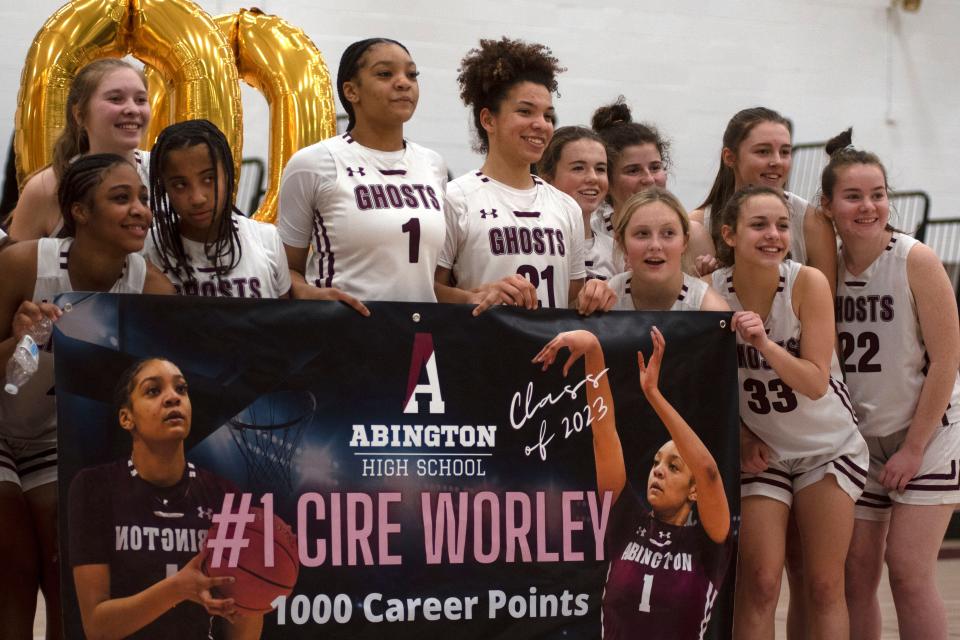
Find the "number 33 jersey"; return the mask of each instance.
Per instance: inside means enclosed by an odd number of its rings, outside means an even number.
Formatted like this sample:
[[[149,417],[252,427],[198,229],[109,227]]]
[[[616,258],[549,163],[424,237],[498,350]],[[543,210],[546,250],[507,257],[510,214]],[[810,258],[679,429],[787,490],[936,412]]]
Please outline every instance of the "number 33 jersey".
[[[836,452],[857,429],[856,418],[847,387],[843,381],[836,352],[832,353],[830,374],[826,393],[816,400],[794,391],[766,361],[757,349],[746,343],[737,335],[737,346],[740,418],[747,426],[772,449],[777,460],[789,460]],[[768,315],[764,323],[769,338],[795,356],[799,358],[802,327],[794,309],[792,298],[793,288],[803,265],[790,259],[779,264],[780,282]],[[733,286],[733,266],[713,272],[713,286],[735,312],[744,310]]]
[[[516,189],[492,179],[478,170],[457,178],[448,185],[446,203],[447,237],[438,265],[452,270],[457,286],[467,290],[517,274],[524,276],[536,287],[538,301],[542,307],[567,308],[570,281],[585,278],[583,219],[579,205],[569,196],[534,176],[532,189]]]
[[[907,428],[912,420],[925,379],[928,360],[917,314],[916,303],[907,278],[907,258],[910,251],[919,242],[913,238],[894,232],[887,247],[865,271],[857,276],[848,273],[841,251],[838,261],[840,275],[835,306],[840,349],[844,360],[843,366],[863,435],[878,437],[887,436]],[[955,377],[950,403],[941,421],[944,426],[960,421],[960,385]]]
[[[436,302],[433,285],[438,256],[444,242],[445,226],[443,200],[447,168],[438,153],[407,141],[401,151],[385,152],[363,147],[347,133],[318,143],[296,152],[285,169],[280,191],[278,226],[284,244],[298,248],[310,247],[305,274],[307,283],[320,287],[335,287],[361,300],[421,302]]]

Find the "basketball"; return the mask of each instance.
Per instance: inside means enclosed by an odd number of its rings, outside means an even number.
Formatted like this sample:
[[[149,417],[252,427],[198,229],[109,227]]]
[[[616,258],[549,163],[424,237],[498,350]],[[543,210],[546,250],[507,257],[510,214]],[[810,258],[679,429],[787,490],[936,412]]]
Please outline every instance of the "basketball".
[[[252,507],[251,512],[255,517],[254,521],[246,525],[243,535],[249,542],[248,546],[240,550],[237,566],[228,567],[231,550],[224,550],[219,567],[212,567],[213,554],[209,553],[203,563],[203,571],[208,577],[233,576],[236,582],[217,587],[217,596],[225,598],[233,598],[240,613],[264,613],[272,610],[272,603],[278,596],[289,596],[296,583],[299,571],[299,563],[296,538],[288,525],[279,516],[273,515],[273,566],[267,566],[265,550],[265,522],[263,509]],[[219,524],[215,524],[209,531],[208,536],[216,537]]]

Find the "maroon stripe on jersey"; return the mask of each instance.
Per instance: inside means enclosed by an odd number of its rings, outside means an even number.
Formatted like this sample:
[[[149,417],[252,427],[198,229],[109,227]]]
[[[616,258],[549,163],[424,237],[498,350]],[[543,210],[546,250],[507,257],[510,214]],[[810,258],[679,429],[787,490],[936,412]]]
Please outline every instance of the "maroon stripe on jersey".
[[[316,244],[319,255],[319,277],[316,282],[317,286],[331,287],[334,274],[334,270],[335,260],[328,234],[320,212],[314,209],[314,231],[316,240]],[[325,255],[327,262],[326,269],[327,277],[323,279]]]
[[[744,479],[741,479],[741,485],[745,485],[755,483],[762,483],[777,487],[786,491],[792,493],[792,486],[789,484],[780,482],[773,479],[756,476]]]
[[[865,482],[863,478],[859,478],[852,473],[842,465],[840,464],[838,460],[833,460],[832,463],[835,468],[846,476],[847,476],[849,480],[862,490],[865,486]]]
[[[538,177],[534,175],[531,175],[531,179],[532,178],[535,185],[542,185],[543,181]]]
[[[954,480],[957,476],[957,460],[951,460],[951,472],[939,474],[934,473],[911,477],[911,482],[923,480]]]
[[[836,394],[839,397],[842,404],[849,412],[854,424],[859,424],[859,420],[850,402],[845,385],[834,380],[831,375],[828,380],[831,388]]]
[[[865,281],[845,281],[845,285],[847,286],[856,287],[862,287],[867,285],[868,283]]]
[[[886,509],[891,508],[893,502],[888,499],[884,502],[881,501],[875,502],[871,500],[866,500],[862,498],[857,500],[855,504],[858,506],[871,508],[878,509]]]
[[[384,170],[386,169],[377,169],[381,174],[387,176],[400,175],[402,176],[407,174],[406,170],[402,169]]]
[[[16,467],[12,462],[8,462],[6,459],[0,458],[0,467],[9,469],[11,471],[19,475],[19,473]]]
[[[777,289],[777,292],[783,292],[786,280],[785,276],[780,276],[779,281],[779,285]]]
[[[20,473],[21,477],[25,477],[51,467],[55,467],[57,465],[57,461],[55,458],[51,460],[46,460],[27,465],[20,465]]]
[[[57,447],[51,447],[40,452],[30,456],[19,459],[20,463],[25,463],[29,462],[52,455],[57,455]]]
[[[860,467],[853,462],[847,455],[842,455],[839,459],[852,469],[859,475],[863,476],[864,478],[868,476],[868,471]]]
[[[678,296],[677,300],[682,302],[685,298],[689,290],[688,286],[684,284],[681,288],[680,294]]]
[[[348,131],[347,133],[343,134],[342,138],[348,143],[351,144],[355,142],[352,136]]]
[[[477,171],[476,173],[475,171],[475,176],[481,179],[482,182],[489,182],[489,178],[485,176],[484,175],[481,171]]]
[[[890,241],[885,249],[885,251],[889,251],[893,249],[896,242],[897,242],[897,238],[892,236],[891,237]]]
[[[539,218],[542,212],[536,211],[513,211],[514,215],[519,218]]]
[[[728,286],[728,292],[731,293],[736,293],[735,289],[733,285],[733,276],[731,275],[727,277],[726,282]]]
[[[628,278],[625,284],[625,294],[630,294],[631,292],[631,284],[632,278]]]

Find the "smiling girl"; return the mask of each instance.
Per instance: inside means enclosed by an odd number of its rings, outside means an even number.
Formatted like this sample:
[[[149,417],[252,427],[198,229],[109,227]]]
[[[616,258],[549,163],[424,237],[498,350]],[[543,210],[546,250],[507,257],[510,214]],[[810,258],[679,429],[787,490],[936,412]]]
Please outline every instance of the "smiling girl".
[[[553,135],[555,118],[552,95],[557,89],[556,75],[564,70],[548,48],[542,45],[504,38],[497,40],[481,40],[479,48],[471,50],[461,62],[459,81],[463,101],[472,110],[478,150],[486,155],[482,167],[451,182],[447,190],[447,234],[436,275],[441,301],[477,303],[476,314],[490,305],[503,303],[534,309],[540,306],[554,308],[576,307],[583,313],[609,308],[615,300],[604,283],[591,279],[585,289],[584,236],[581,208],[574,199],[530,173],[530,166],[539,162]]]
[[[870,453],[869,474],[863,495],[856,505],[854,532],[847,561],[847,595],[853,638],[879,638],[881,622],[877,591],[886,560],[901,639],[947,638],[946,614],[935,576],[939,548],[954,509],[960,501],[960,376],[960,323],[951,283],[939,259],[929,247],[891,227],[886,170],[877,155],[851,147],[851,130],[828,142],[829,162],[822,175],[822,204],[842,239],[837,296],[837,326],[847,382]]]
[[[136,167],[144,184],[148,184],[148,153],[137,149],[151,117],[146,78],[141,71],[122,59],[106,58],[92,62],[81,69],[73,79],[67,98],[64,117],[65,127],[55,144],[52,164],[29,178],[23,186],[17,206],[11,214],[10,235],[15,241],[61,235],[63,221],[57,199],[58,184],[70,164],[79,155],[90,153],[112,153],[123,157]]]
[[[51,303],[57,294],[73,291],[100,291],[118,293],[173,293],[173,286],[139,255],[152,219],[147,203],[147,192],[135,168],[124,157],[108,154],[93,154],[79,159],[69,166],[60,182],[58,193],[66,231],[73,237],[17,242],[0,253],[0,270],[9,276],[0,293],[0,361],[7,362],[16,344],[44,315],[55,320],[61,312]],[[32,626],[38,583],[44,594],[48,611],[47,620],[56,638],[59,618],[59,588],[56,539],[56,408],[52,391],[54,383],[53,356],[48,346],[41,351],[39,369],[15,396],[0,392],[0,521],[5,529],[0,544],[5,560],[0,567],[0,616],[12,637],[28,637]]]
[[[244,217],[232,201],[235,182],[232,155],[226,138],[218,128],[207,120],[189,120],[169,126],[161,132],[153,149],[151,160],[151,175],[154,181],[151,191],[151,202],[156,221],[146,245],[145,256],[174,283],[178,293],[190,295],[259,298],[287,297],[290,287],[290,275],[283,247],[275,226]]]
[[[433,277],[445,232],[443,193],[447,178],[445,163],[437,153],[404,139],[404,125],[414,115],[419,97],[418,70],[408,50],[401,43],[385,38],[374,38],[352,43],[343,54],[338,72],[337,91],[349,118],[346,133],[297,151],[285,168],[280,190],[278,226],[291,271],[293,298],[341,299],[362,313],[369,313],[360,300],[382,300],[423,302],[436,302]]]

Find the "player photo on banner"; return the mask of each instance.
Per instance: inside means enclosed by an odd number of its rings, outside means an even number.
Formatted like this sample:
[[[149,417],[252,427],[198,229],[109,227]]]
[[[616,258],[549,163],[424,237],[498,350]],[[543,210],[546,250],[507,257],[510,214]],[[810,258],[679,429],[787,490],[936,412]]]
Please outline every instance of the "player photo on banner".
[[[474,318],[468,305],[371,303],[369,318],[335,302],[212,299],[66,294],[73,309],[58,322],[55,344],[59,430],[61,564],[67,637],[82,637],[82,617],[107,598],[144,598],[185,577],[212,581],[207,607],[191,600],[129,617],[131,638],[227,637],[262,617],[262,638],[402,639],[454,634],[457,639],[632,638],[729,638],[739,503],[738,421],[735,346],[729,313],[610,313],[584,318],[566,310],[496,308]],[[226,598],[236,627],[224,618]]]

